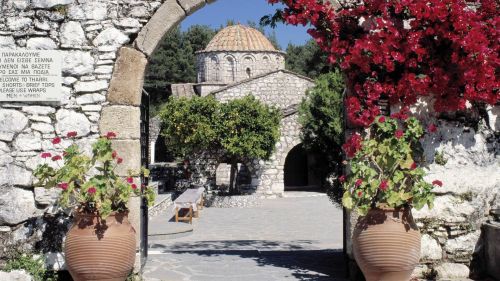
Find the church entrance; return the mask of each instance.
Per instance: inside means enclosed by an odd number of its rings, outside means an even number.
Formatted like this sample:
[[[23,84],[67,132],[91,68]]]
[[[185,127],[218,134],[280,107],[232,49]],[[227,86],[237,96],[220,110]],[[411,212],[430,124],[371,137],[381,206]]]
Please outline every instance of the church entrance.
[[[292,149],[288,154],[285,161],[284,172],[284,178],[285,190],[298,188],[308,186],[309,181],[308,176],[308,157],[307,153],[301,143]]]

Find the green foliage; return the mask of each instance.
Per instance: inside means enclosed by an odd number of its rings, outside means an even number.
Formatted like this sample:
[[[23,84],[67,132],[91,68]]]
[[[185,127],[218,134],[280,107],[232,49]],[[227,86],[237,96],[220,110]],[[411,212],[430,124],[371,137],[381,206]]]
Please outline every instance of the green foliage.
[[[446,166],[447,160],[444,156],[444,152],[436,152],[435,154],[434,161],[436,164],[444,166],[445,164]]]
[[[280,111],[272,107],[263,104],[250,94],[244,98],[232,100],[227,103],[220,103],[211,96],[203,97],[195,97],[191,99],[182,98],[178,99],[171,98],[163,107],[159,115],[162,121],[162,134],[165,138],[167,146],[178,156],[184,157],[204,151],[208,151],[219,163],[230,158],[233,165],[237,160],[258,158],[263,159],[268,159],[272,153],[279,136],[279,127],[281,116]]]
[[[170,98],[160,111],[159,115],[162,121],[162,135],[165,139],[166,145],[175,156],[183,156],[209,149],[217,149],[219,145],[218,142],[218,135],[220,123],[220,104],[211,96],[205,97],[193,97],[192,99],[184,98]]]
[[[54,156],[59,157],[63,160],[64,164],[56,168],[47,162],[38,165],[34,172],[34,176],[38,179],[37,186],[43,186],[47,188],[58,188],[62,189],[59,199],[59,204],[64,208],[75,207],[81,212],[88,213],[95,213],[99,215],[104,219],[112,212],[123,212],[128,210],[127,204],[131,195],[141,195],[141,188],[132,182],[132,177],[150,173],[144,169],[134,174],[130,170],[128,182],[126,182],[119,176],[115,173],[115,169],[123,161],[112,148],[111,139],[116,134],[112,133],[108,133],[107,137],[100,137],[92,146],[92,156],[88,156],[82,152],[80,148],[74,143],[66,148],[62,156]],[[154,195],[152,198],[150,188],[146,187],[144,189],[150,204],[154,201]],[[59,143],[61,139],[57,138],[52,142]]]
[[[195,52],[203,49],[217,32],[208,26],[197,25],[193,25],[186,32],[181,32],[179,26],[168,33],[150,58],[145,77],[145,88],[158,88],[165,91],[168,84],[175,83],[196,82],[196,71],[195,67],[196,63],[195,56]]]
[[[344,185],[343,205],[348,209],[356,208],[360,214],[364,214],[371,208],[385,204],[390,207],[399,207],[407,204],[419,209],[426,205],[432,208],[435,195],[432,193],[433,185],[424,181],[425,171],[414,163],[420,156],[415,153],[420,150],[416,149],[420,144],[419,139],[423,136],[424,131],[419,121],[413,117],[404,120],[400,120],[387,117],[380,117],[370,128],[370,137],[365,138],[361,143],[361,147],[349,161],[351,173]]]
[[[281,116],[279,110],[275,108],[269,107],[258,100],[252,94],[240,99],[235,99],[220,105],[221,113],[221,124],[218,136],[222,147],[225,152],[230,158],[264,159],[268,160],[273,151],[280,134],[279,127]]]
[[[343,115],[343,98],[344,84],[342,74],[337,68],[335,71],[321,75],[315,81],[316,85],[306,93],[307,95],[300,105],[299,110],[299,121],[302,126],[301,136],[303,143],[305,149],[313,153],[319,157],[316,170],[323,178],[333,172],[338,168],[337,164],[341,161],[340,147],[343,142],[343,130],[344,126]]]
[[[286,51],[287,54],[286,59],[286,67],[287,69],[308,77],[315,79],[320,75],[330,72],[335,71],[335,67],[331,64],[327,63],[328,59],[327,55],[321,50],[315,41],[311,39],[305,45],[299,46],[288,44]]]
[[[3,270],[9,272],[15,270],[24,270],[32,276],[35,281],[50,281],[57,280],[57,277],[55,273],[46,270],[44,259],[40,256],[41,257],[36,257],[31,254],[18,254],[8,260]]]

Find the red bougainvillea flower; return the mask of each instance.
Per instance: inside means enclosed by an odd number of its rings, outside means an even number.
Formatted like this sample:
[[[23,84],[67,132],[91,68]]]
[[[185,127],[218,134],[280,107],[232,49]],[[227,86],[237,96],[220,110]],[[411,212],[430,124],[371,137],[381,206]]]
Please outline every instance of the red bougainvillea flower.
[[[404,135],[404,134],[403,130],[396,130],[394,134],[394,136],[398,139],[402,138]]]
[[[41,154],[41,158],[48,158],[52,157],[51,153],[45,152]]]
[[[341,175],[338,179],[340,183],[344,183],[346,180],[346,176],[345,175]]]
[[[127,180],[128,183],[133,183],[133,178],[132,177],[128,177]]]
[[[417,167],[417,165],[414,161],[410,167],[411,170],[415,170]]]
[[[363,192],[362,191],[358,191],[357,194],[358,197],[361,198],[363,194]]]
[[[72,131],[68,132],[66,136],[69,138],[73,138],[77,136],[77,132],[75,131]]]
[[[383,116],[379,117],[378,122],[380,123],[384,123],[386,119],[384,118],[386,117]]]
[[[442,187],[443,183],[439,180],[434,180],[432,183],[432,185],[436,185],[437,186]]]
[[[117,159],[117,163],[120,164],[123,162],[123,158],[118,157]]]
[[[64,182],[62,182],[58,184],[58,187],[62,189],[63,190],[67,190],[68,186],[68,183]]]
[[[133,190],[137,189],[137,185],[136,184],[132,184],[131,187]]]
[[[437,130],[437,126],[434,124],[432,123],[428,125],[427,130],[429,133],[435,133]]]
[[[118,152],[114,151],[112,153],[112,157],[114,160],[117,156],[117,153]]]
[[[342,149],[346,152],[347,157],[351,158],[355,156],[357,152],[361,149],[362,145],[362,140],[361,136],[357,133],[355,133],[348,139],[346,143],[342,145]]]
[[[52,157],[52,161],[57,161],[62,159],[63,158],[59,155],[54,156]]]
[[[385,191],[388,189],[388,182],[387,180],[383,180],[383,182],[382,180],[379,186],[380,190]]]
[[[400,103],[406,106],[414,104],[423,96],[431,96],[435,99],[434,109],[439,112],[465,110],[467,101],[480,103],[497,104],[500,100],[498,89],[499,81],[498,68],[500,57],[498,40],[499,0],[466,1],[462,0],[428,0],[382,1],[378,0],[344,1],[340,7],[331,5],[330,1],[308,0],[267,0],[272,4],[280,2],[285,6],[282,10],[283,19],[287,24],[309,26],[308,32],[326,54],[328,62],[339,64],[346,76],[350,95],[346,102],[347,117],[354,125],[369,126],[379,114],[378,101],[381,97],[385,97],[393,104]],[[408,118],[407,112],[396,115],[400,119]],[[471,3],[480,4],[470,8]]]
[[[363,182],[363,180],[361,179],[357,179],[355,183],[356,188],[357,187],[361,186],[361,185]]]
[[[90,187],[87,191],[88,193],[92,195],[96,193],[96,188],[94,187]]]
[[[61,138],[59,137],[57,137],[52,140],[52,144],[59,144],[61,142]]]
[[[109,139],[115,138],[116,137],[116,133],[112,132],[107,132],[107,133],[105,137]]]

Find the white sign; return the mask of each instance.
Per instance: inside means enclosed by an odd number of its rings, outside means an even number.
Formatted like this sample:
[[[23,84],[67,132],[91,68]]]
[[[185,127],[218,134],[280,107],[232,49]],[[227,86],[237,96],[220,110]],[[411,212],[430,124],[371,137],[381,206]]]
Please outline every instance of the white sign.
[[[62,55],[57,50],[0,50],[0,101],[61,101],[62,97]]]

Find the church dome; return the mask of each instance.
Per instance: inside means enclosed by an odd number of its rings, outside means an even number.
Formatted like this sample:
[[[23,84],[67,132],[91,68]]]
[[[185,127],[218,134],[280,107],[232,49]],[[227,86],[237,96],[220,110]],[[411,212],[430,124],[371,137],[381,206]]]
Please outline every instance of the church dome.
[[[279,52],[272,44],[262,33],[255,29],[250,27],[238,24],[236,25],[228,26],[217,33],[202,52],[232,51],[264,51]]]

